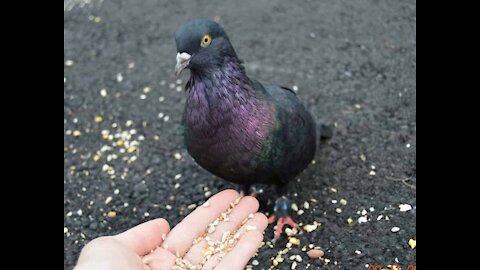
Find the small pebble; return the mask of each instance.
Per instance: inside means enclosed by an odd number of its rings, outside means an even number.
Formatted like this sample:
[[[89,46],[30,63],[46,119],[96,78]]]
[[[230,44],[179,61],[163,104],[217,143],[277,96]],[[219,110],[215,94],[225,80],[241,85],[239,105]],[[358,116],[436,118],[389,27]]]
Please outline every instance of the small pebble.
[[[366,216],[361,216],[363,217],[358,218],[358,222],[359,224],[364,223],[366,223],[368,221]]]
[[[304,205],[303,205],[305,209],[309,209],[309,203],[308,202],[304,202]]]
[[[416,247],[416,240],[412,239],[410,239],[408,243],[412,250],[413,249]]]
[[[296,246],[300,245],[300,240],[298,238],[292,237],[289,239],[289,243],[293,244],[294,245],[298,245]]]
[[[347,203],[348,202],[344,199],[341,199],[340,202],[341,205],[346,205]]]
[[[307,232],[311,232],[317,229],[317,225],[316,224],[310,225],[308,224],[304,226],[303,229]]]
[[[96,116],[94,120],[95,120],[96,123],[101,123],[103,120],[104,119],[100,116]]]
[[[313,249],[307,252],[308,257],[310,257],[312,259],[317,259],[323,257],[324,253],[321,249]]]
[[[106,204],[110,203],[112,201],[112,197],[110,196],[106,198],[105,203]]]
[[[360,250],[355,250],[355,252],[358,256],[359,255],[362,253]]]
[[[175,153],[174,156],[175,159],[180,160],[182,157],[180,153]]]
[[[118,82],[122,82],[123,81],[123,77],[121,73],[118,73],[116,77],[116,78]]]
[[[401,229],[398,227],[392,227],[391,231],[395,233],[399,231]]]
[[[399,207],[401,212],[405,212],[410,210],[412,209],[411,205],[407,204],[400,204]]]
[[[342,214],[342,209],[341,208],[337,208],[335,209],[336,213],[340,214],[341,212]]]
[[[73,60],[66,60],[65,63],[66,66],[73,66],[74,62]]]
[[[151,92],[151,87],[144,87],[143,90],[144,93],[147,94],[150,92]]]
[[[298,206],[294,203],[292,203],[291,207],[293,211],[297,212],[298,210]]]
[[[252,263],[252,265],[256,266],[260,264],[259,263],[258,260],[253,260]]]
[[[116,216],[116,212],[115,211],[112,211],[108,212],[107,216],[110,218],[115,218]]]

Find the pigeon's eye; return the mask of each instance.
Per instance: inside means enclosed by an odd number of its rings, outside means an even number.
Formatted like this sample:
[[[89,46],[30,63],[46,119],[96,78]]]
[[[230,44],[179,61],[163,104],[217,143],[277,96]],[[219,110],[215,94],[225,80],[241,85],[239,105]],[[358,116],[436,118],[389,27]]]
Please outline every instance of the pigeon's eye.
[[[201,45],[202,47],[206,47],[210,45],[212,39],[210,35],[207,34],[203,36],[201,40]]]

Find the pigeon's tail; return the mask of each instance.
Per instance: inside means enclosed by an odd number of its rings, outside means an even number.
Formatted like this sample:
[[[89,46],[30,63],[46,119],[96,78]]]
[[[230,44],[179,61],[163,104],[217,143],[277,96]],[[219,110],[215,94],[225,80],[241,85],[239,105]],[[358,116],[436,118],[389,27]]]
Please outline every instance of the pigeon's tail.
[[[321,122],[318,126],[319,139],[319,143],[323,142],[322,141],[330,139],[333,135],[334,131],[334,127],[333,125],[329,125],[322,123]]]

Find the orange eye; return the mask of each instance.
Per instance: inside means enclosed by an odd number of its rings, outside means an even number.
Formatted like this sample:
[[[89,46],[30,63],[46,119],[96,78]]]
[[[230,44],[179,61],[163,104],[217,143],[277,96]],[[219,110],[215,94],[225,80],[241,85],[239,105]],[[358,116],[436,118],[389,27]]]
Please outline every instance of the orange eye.
[[[212,40],[211,36],[207,34],[203,36],[201,40],[201,45],[202,47],[206,47],[209,46]]]

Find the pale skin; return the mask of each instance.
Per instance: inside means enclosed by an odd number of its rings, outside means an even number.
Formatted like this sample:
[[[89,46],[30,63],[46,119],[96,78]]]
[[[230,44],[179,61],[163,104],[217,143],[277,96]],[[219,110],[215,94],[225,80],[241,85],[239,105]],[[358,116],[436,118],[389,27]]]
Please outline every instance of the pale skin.
[[[195,244],[194,240],[204,233],[212,222],[230,207],[230,203],[234,202],[239,196],[238,192],[231,190],[225,190],[211,197],[207,202],[207,207],[200,206],[190,214],[171,230],[167,221],[160,218],[146,222],[117,235],[101,237],[93,240],[84,247],[80,255],[77,265],[73,270],[91,270],[95,269],[108,270],[112,269],[121,270],[168,270],[173,268],[177,255],[193,264],[197,264],[202,261],[206,244],[205,239]],[[244,196],[229,215],[229,220],[220,222],[214,231],[208,235],[211,240],[220,240],[225,231],[239,231],[241,236],[234,248],[220,261],[214,256],[203,265],[203,269],[234,270],[244,269],[250,258],[254,255],[263,239],[263,232],[267,226],[267,218],[261,213],[257,213],[259,206],[258,200],[250,196]],[[247,219],[246,223],[242,224]]]

